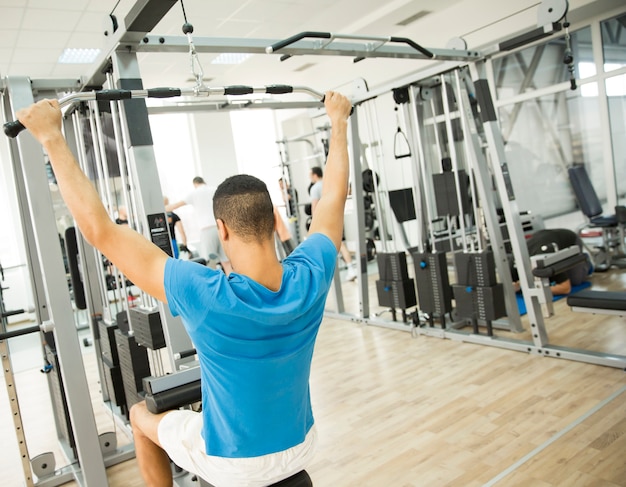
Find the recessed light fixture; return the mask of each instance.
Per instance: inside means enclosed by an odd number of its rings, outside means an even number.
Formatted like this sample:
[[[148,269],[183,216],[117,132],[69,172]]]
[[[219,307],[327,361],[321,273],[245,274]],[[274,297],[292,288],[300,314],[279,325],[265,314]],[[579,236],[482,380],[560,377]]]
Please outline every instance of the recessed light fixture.
[[[58,63],[69,64],[90,64],[94,62],[100,53],[100,49],[67,48],[63,51],[58,60]]]
[[[211,64],[241,64],[251,56],[251,54],[245,53],[222,53],[211,61]]]

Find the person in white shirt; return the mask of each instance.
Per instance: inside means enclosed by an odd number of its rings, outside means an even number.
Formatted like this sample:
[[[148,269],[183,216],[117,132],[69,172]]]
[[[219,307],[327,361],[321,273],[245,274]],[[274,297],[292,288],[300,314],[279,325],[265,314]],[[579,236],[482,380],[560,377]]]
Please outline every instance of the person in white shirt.
[[[208,262],[212,260],[217,262],[222,268],[226,274],[230,273],[231,267],[219,240],[216,221],[213,212],[213,199],[216,189],[215,187],[208,186],[202,177],[198,176],[193,179],[194,190],[179,202],[170,204],[165,207],[166,212],[171,212],[185,205],[192,205],[200,231],[199,256]]]

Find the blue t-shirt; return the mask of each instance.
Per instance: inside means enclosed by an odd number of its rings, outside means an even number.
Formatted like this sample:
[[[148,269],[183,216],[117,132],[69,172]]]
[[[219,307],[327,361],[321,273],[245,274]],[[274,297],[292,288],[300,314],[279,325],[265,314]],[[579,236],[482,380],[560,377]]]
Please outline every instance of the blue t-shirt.
[[[314,422],[309,395],[309,376],[314,344],[322,318],[326,299],[335,269],[337,252],[335,245],[324,234],[311,235],[282,262],[283,272],[281,288],[274,292],[245,276],[234,273],[227,277],[224,273],[188,261],[168,259],[165,270],[164,286],[171,314],[180,315],[198,353],[201,370],[204,434],[207,454],[220,457],[239,458],[253,457],[282,451],[301,443]]]

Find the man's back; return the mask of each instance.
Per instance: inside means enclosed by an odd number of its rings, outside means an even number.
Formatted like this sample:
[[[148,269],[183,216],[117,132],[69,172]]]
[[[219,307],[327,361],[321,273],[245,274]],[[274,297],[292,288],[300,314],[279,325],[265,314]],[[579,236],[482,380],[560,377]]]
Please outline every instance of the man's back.
[[[221,273],[184,261],[168,260],[165,279],[168,301],[173,314],[180,314],[199,354],[202,369],[204,434],[208,454],[226,457],[253,457],[284,450],[302,442],[313,423],[308,388],[308,382],[313,348],[336,263],[336,246],[321,233],[311,236],[283,262],[282,286],[275,293],[245,276],[233,273],[228,277]]]

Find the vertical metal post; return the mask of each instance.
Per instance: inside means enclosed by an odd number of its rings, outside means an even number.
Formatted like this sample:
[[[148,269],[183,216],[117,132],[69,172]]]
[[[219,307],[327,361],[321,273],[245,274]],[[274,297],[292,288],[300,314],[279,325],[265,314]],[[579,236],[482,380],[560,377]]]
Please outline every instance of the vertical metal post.
[[[134,188],[137,199],[137,209],[138,231],[148,238],[151,239],[150,216],[165,215],[162,190],[158,174],[145,99],[133,99],[121,103],[122,118],[125,122],[124,128],[129,170],[132,174],[132,180],[136,187]],[[174,317],[164,303],[156,302],[160,314],[172,371],[176,371],[182,363],[190,361],[194,358],[176,359],[174,355],[194,347],[179,317]],[[114,78],[118,89],[143,89],[136,53],[124,52],[116,52],[112,57]]]
[[[460,192],[459,169],[458,159],[452,125],[451,109],[448,96],[448,90],[446,82],[446,75],[442,73],[441,77],[442,97],[444,117],[448,142],[449,153],[452,163],[452,170],[455,176],[455,191],[457,199],[458,209],[458,219],[460,226],[462,237],[463,252],[467,252],[467,233],[465,227],[465,217],[462,198]]]
[[[539,300],[529,292],[534,285],[528,250],[526,245],[518,207],[515,198],[506,160],[504,146],[487,80],[481,78],[477,66],[473,63],[470,67],[472,79],[478,86],[477,95],[481,104],[481,118],[491,160],[491,167],[497,190],[503,209],[513,254],[517,267],[530,323],[533,342],[538,346],[548,345],[548,339],[544,324]],[[507,312],[511,324],[521,330],[521,321],[512,286],[512,279],[495,210],[490,204],[482,205],[490,235],[499,276],[504,287]],[[483,153],[466,91],[463,89],[463,107],[477,158],[475,166],[478,170],[477,185],[483,201],[494,201],[493,199],[485,200],[490,183],[487,159]]]
[[[359,106],[355,106],[353,115],[350,117],[351,155],[350,161],[352,173],[352,191],[355,210],[357,230],[356,254],[358,271],[357,276],[357,281],[359,289],[359,314],[361,318],[368,318],[370,314],[369,297],[369,290],[367,272],[367,252],[365,232],[365,211],[363,203],[363,186],[361,160],[361,146],[358,123]]]
[[[8,344],[8,339],[0,339],[0,355],[9,402],[15,430],[18,443],[18,447],[26,486],[30,487],[34,486],[29,454],[25,437],[17,393],[14,380],[14,375],[10,355],[10,350]],[[7,333],[7,328],[8,320],[5,314],[6,310],[4,305],[4,301],[2,283],[2,276],[0,276],[0,333]]]
[[[422,221],[418,221],[418,249],[422,254],[426,249],[425,242],[430,242],[431,246],[431,250],[434,250],[434,234],[432,226],[433,217],[431,205],[432,198],[429,189],[433,186],[430,184],[429,173],[426,168],[425,157],[421,132],[423,121],[419,121],[417,109],[417,89],[413,86],[409,87],[410,102],[404,105],[405,118],[412,148],[411,152],[414,159],[413,166],[413,175],[415,195],[414,194],[416,217]],[[424,236],[424,227],[427,231],[427,236]]]
[[[54,336],[68,409],[76,444],[76,449],[81,468],[82,479],[87,486],[106,486],[108,483],[94,416],[79,342],[74,323],[73,309],[70,299],[54,212],[44,165],[43,153],[41,147],[30,134],[24,133],[16,141],[20,158],[24,163],[19,167],[18,161],[14,158],[15,172],[22,171],[31,216],[39,261],[42,273],[49,315],[54,325]],[[7,85],[11,99],[11,106],[13,118],[17,109],[32,104],[34,99],[30,83],[27,78],[7,78]]]

